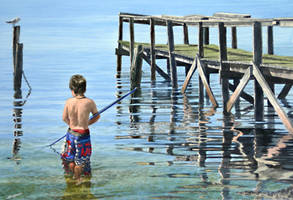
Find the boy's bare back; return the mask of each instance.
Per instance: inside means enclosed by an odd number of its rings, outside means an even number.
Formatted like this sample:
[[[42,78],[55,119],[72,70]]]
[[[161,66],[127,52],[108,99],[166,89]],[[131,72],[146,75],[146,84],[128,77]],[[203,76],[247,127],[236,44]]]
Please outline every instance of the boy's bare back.
[[[71,129],[81,129],[85,130],[88,129],[88,125],[90,125],[89,119],[90,113],[95,115],[98,111],[96,107],[96,105],[94,101],[88,98],[75,96],[76,97],[71,98],[67,100],[64,109],[63,116],[63,120],[68,124]]]

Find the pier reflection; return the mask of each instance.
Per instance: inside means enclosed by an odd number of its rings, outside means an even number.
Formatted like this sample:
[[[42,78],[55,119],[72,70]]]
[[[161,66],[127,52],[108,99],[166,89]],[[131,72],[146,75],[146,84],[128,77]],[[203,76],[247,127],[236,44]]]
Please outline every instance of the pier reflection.
[[[140,165],[164,165],[176,167],[193,166],[201,182],[194,185],[185,185],[172,192],[184,193],[189,191],[199,192],[201,187],[215,187],[220,188],[221,199],[232,199],[235,194],[235,189],[241,181],[246,180],[254,181],[254,190],[249,192],[252,195],[260,194],[268,188],[267,180],[278,182],[285,181],[289,184],[293,184],[293,162],[291,158],[293,154],[293,136],[278,128],[279,121],[276,114],[271,108],[267,107],[265,122],[261,123],[250,122],[243,125],[241,120],[246,121],[253,116],[251,105],[247,104],[239,105],[238,101],[235,109],[236,115],[223,116],[220,108],[214,108],[198,95],[199,91],[197,87],[189,88],[184,95],[173,89],[165,83],[160,81],[151,83],[149,87],[144,84],[138,96],[133,96],[129,103],[122,103],[117,106],[117,122],[120,131],[116,138],[117,140],[128,139],[120,143],[118,148],[132,151],[136,151],[154,154],[166,155],[169,160],[162,162],[139,162]],[[182,173],[169,173],[167,169],[164,177],[180,178],[185,177],[194,178],[194,174]],[[122,95],[127,91],[125,82],[122,75],[117,85],[118,94]],[[214,176],[218,176],[216,182]],[[293,112],[289,110],[287,113]]]

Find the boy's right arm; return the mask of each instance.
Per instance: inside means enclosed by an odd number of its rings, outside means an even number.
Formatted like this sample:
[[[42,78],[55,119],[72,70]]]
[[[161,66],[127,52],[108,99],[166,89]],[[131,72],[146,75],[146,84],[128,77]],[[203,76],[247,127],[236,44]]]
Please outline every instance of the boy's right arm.
[[[65,104],[62,118],[65,123],[69,125],[70,125],[70,121],[68,115],[68,106],[66,101],[66,104]]]

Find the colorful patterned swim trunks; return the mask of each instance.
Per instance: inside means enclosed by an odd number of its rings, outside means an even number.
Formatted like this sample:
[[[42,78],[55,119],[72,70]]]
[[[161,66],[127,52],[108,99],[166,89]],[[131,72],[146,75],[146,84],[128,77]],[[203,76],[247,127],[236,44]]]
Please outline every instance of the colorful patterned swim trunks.
[[[91,170],[86,168],[90,168],[90,158],[92,151],[91,145],[90,134],[89,130],[74,130],[68,129],[66,136],[66,140],[65,140],[63,152],[62,151],[61,156],[62,160],[69,162],[74,162],[78,166],[83,166],[85,172],[89,170],[89,174]]]

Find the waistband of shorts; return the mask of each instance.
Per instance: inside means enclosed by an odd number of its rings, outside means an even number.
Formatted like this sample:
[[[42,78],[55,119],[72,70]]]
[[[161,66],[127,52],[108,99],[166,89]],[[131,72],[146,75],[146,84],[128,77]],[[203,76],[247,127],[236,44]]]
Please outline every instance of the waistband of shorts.
[[[73,135],[76,136],[85,136],[90,134],[90,133],[89,129],[72,129],[68,128],[68,132]]]

